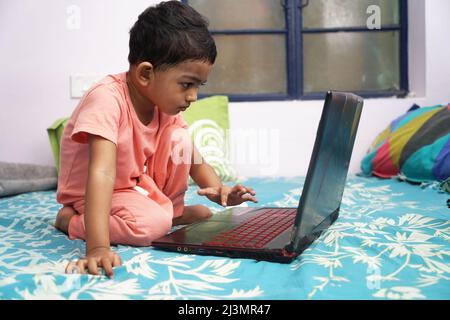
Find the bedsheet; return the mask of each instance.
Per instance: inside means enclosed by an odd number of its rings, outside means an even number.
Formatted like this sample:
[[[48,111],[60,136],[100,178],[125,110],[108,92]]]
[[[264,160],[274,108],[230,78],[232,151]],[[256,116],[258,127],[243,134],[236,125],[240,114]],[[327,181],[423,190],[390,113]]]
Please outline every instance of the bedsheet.
[[[52,226],[59,205],[55,202],[55,191],[36,192],[0,199],[0,299],[267,299],[450,299],[450,231],[449,212],[446,203],[448,194],[438,192],[436,186],[421,187],[398,181],[352,176],[347,181],[339,218],[329,229],[292,263],[284,264],[257,261],[249,259],[231,259],[222,257],[189,255],[161,251],[150,247],[119,246],[114,249],[122,256],[123,265],[115,269],[114,279],[98,276],[63,273],[67,263],[84,255],[84,242],[80,240],[71,241]],[[246,179],[245,184],[255,188],[259,201],[258,206],[297,206],[305,178],[294,178]],[[186,196],[186,204],[205,203],[215,212],[221,209],[196,193],[196,188],[191,186]]]

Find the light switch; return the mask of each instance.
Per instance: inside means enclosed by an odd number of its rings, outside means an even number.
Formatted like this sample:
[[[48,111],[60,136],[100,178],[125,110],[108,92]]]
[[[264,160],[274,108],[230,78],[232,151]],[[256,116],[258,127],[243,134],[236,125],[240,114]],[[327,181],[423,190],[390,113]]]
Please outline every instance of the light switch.
[[[95,83],[101,80],[104,76],[105,75],[93,74],[75,74],[77,75],[72,75],[70,76],[71,98],[81,98],[88,89],[92,87]]]

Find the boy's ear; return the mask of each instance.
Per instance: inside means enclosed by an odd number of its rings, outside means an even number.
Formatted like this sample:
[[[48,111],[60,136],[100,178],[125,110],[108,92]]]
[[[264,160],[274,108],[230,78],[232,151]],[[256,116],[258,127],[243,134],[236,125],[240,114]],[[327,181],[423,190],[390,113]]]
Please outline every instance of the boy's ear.
[[[153,78],[154,70],[153,65],[149,62],[142,62],[137,65],[136,69],[136,73],[138,81],[143,85],[147,85],[152,79]]]

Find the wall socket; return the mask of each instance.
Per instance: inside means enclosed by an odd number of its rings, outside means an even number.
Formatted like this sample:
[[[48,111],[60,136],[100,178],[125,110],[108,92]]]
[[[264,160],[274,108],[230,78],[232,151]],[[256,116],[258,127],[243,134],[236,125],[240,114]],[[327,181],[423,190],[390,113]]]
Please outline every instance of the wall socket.
[[[92,87],[92,85],[99,81],[103,78],[105,77],[105,75],[93,74],[76,74],[70,76],[70,88],[71,92],[70,94],[72,99],[77,99],[81,98],[88,89]]]

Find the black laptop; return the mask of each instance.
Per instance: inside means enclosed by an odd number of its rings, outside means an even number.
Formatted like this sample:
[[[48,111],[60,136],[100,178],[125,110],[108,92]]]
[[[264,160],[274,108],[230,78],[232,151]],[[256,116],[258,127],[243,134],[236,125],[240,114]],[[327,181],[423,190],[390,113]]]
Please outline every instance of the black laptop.
[[[327,93],[307,174],[298,208],[266,207],[261,208],[251,207],[244,208],[240,207],[230,208],[215,214],[207,220],[183,227],[156,240],[152,244],[155,248],[183,253],[235,257],[289,263],[305,250],[313,241],[337,219],[344,189],[353,147],[363,105],[363,99],[355,94],[331,91]]]

